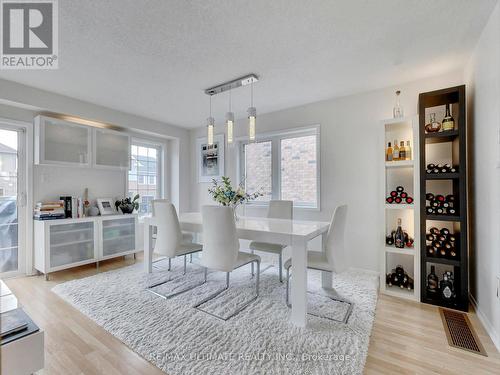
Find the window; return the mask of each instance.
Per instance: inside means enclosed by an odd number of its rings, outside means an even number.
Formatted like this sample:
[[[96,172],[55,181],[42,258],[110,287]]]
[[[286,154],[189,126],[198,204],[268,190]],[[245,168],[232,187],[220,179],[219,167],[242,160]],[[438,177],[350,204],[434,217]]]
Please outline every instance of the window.
[[[279,134],[261,137],[257,143],[241,143],[241,161],[240,166],[242,178],[244,182],[245,190],[250,193],[261,191],[265,195],[257,200],[262,201],[267,201],[274,199],[292,200],[295,207],[319,208],[319,126],[311,129],[292,131]]]
[[[161,163],[162,147],[145,141],[133,140],[131,146],[131,167],[128,176],[128,194],[132,197],[138,194],[140,195],[139,214],[144,215],[151,212],[151,201],[161,197],[161,181]]]

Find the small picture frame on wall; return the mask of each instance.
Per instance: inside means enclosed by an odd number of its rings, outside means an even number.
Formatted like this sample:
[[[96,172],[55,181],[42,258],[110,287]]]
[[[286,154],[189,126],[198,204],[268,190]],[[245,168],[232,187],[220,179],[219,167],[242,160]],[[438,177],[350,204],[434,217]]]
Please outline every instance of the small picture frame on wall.
[[[224,134],[214,135],[214,145],[208,146],[206,137],[197,139],[197,147],[196,149],[197,153],[198,175],[199,175],[198,182],[210,182],[214,179],[219,180],[224,176],[224,151],[225,143]]]
[[[98,198],[97,201],[98,208],[101,216],[109,215],[113,215],[118,213],[115,208],[113,201],[113,199],[109,198]]]

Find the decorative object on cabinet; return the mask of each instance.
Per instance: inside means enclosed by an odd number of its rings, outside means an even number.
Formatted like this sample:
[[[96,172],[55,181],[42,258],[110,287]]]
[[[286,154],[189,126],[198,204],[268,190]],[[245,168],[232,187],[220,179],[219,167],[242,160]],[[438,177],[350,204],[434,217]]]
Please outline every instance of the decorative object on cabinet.
[[[99,198],[98,200],[97,198],[97,203],[99,210],[101,216],[108,215],[115,215],[117,212],[113,203],[113,200],[110,198]]]
[[[425,125],[425,131],[428,133],[435,133],[440,131],[441,129],[441,123],[437,122],[435,118],[436,116],[436,114],[435,113],[431,113],[429,123]]]
[[[118,199],[115,203],[115,207],[116,209],[124,214],[132,214],[134,210],[138,210],[139,208],[139,200],[140,196],[141,195],[137,194],[133,197],[133,199],[129,197],[119,200]]]
[[[100,212],[99,213],[99,208],[96,206],[91,205],[88,210],[88,215],[89,217],[93,217],[98,216]]]
[[[395,105],[393,109],[393,117],[394,119],[403,118],[404,116],[403,108],[400,103],[400,96],[401,92],[402,91],[398,90],[394,93],[396,93],[396,101]]]
[[[470,228],[468,224],[468,192],[467,147],[466,98],[465,85],[419,94],[420,140],[420,206],[421,210],[420,221],[420,236],[422,243],[426,243],[426,251],[421,252],[420,270],[421,274],[421,301],[432,304],[464,311],[468,311],[469,300],[468,271],[468,256],[469,250],[468,241]],[[432,113],[439,113],[444,115],[447,130],[434,133],[427,133],[425,118]],[[440,291],[440,285],[436,288],[437,277],[436,272],[447,276],[444,285],[449,290],[448,297],[436,291]],[[431,279],[432,288],[428,288]],[[453,112],[454,118],[449,118]],[[453,121],[453,129],[450,122]]]
[[[381,120],[383,134],[381,147],[385,148],[384,163],[381,171],[382,179],[380,198],[384,197],[384,203],[381,210],[383,216],[379,220],[382,224],[380,230],[380,242],[384,241],[381,251],[380,289],[381,293],[412,300],[417,300],[420,293],[420,272],[419,268],[420,250],[420,237],[414,235],[420,233],[419,207],[420,199],[412,199],[415,193],[418,197],[419,177],[418,161],[419,155],[419,148],[406,147],[412,144],[418,144],[418,117],[414,117]],[[393,144],[394,140],[405,140],[403,147],[404,160],[388,161],[394,157]],[[400,283],[395,284],[391,277],[399,266],[403,269],[407,276],[407,280],[401,287]],[[399,247],[395,246],[395,240],[399,218],[401,222],[401,228],[398,241]],[[401,141],[398,146],[398,157],[401,157]],[[392,151],[386,148],[390,141]],[[390,285],[396,285],[400,287],[390,287]]]
[[[136,213],[129,215],[114,215],[80,218],[82,219],[66,219],[47,221],[34,221],[35,241],[35,257],[34,268],[45,274],[47,279],[49,273],[73,267],[91,263],[97,263],[102,260],[135,253],[139,251],[138,232],[138,218]]]
[[[209,146],[206,141],[206,138],[197,138],[197,150],[198,178],[198,182],[210,182],[214,179],[219,180],[224,176],[224,134],[214,135],[214,141],[213,145]]]
[[[62,219],[66,218],[65,203],[62,199],[58,201],[38,202],[35,207],[33,219],[37,220],[47,220]]]

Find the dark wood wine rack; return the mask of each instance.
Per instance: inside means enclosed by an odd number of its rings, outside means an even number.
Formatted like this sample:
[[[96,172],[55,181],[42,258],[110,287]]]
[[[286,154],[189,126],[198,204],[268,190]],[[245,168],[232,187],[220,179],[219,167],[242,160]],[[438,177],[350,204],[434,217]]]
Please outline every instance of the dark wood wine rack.
[[[419,105],[420,181],[420,203],[421,253],[421,302],[428,303],[464,311],[468,311],[468,256],[469,252],[468,245],[468,205],[467,186],[468,182],[467,159],[467,133],[466,114],[465,85],[419,94]],[[451,222],[460,230],[458,246],[459,250],[457,259],[451,259],[428,256],[426,248],[426,232],[428,220]],[[436,180],[450,180],[452,187],[452,194],[458,197],[458,206],[459,210],[457,215],[428,215],[426,211],[426,193],[431,191],[427,191],[428,182]],[[444,265],[453,270],[456,298],[450,301],[442,298],[439,292],[433,295],[427,291],[428,264]],[[432,176],[426,173],[426,165],[436,161],[426,159],[426,145],[446,142],[450,142],[453,164],[458,166],[458,172]],[[425,130],[426,118],[426,108],[437,107],[450,104],[455,122],[455,130],[426,134]],[[443,275],[437,274],[440,280]]]

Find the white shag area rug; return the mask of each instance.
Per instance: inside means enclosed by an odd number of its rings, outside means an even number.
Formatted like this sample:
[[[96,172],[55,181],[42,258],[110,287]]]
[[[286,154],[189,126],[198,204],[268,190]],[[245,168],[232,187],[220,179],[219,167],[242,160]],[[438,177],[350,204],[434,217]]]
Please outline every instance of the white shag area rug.
[[[297,328],[289,322],[290,309],[285,305],[285,283],[279,283],[276,265],[261,264],[260,297],[237,315],[225,322],[193,308],[195,304],[224,285],[226,274],[219,272],[209,273],[207,284],[168,300],[159,297],[147,291],[146,286],[174,277],[174,282],[157,287],[155,291],[166,294],[201,280],[204,274],[197,264],[189,264],[187,276],[182,277],[182,259],[176,259],[172,264],[172,272],[166,271],[166,261],[150,275],[144,273],[142,263],[57,285],[51,290],[120,340],[133,350],[169,375],[202,374],[362,374],[366,359],[377,300],[378,276],[358,271],[350,271],[334,277],[334,286],[340,296],[353,302],[354,307],[347,325],[309,315],[307,328]],[[203,310],[223,316],[235,311],[235,307],[253,296],[255,279],[251,278],[249,264],[231,273],[231,288],[212,301],[202,305]],[[308,290],[316,294],[308,293],[308,310],[342,320],[347,305],[317,295],[322,292],[319,272],[308,270]]]

